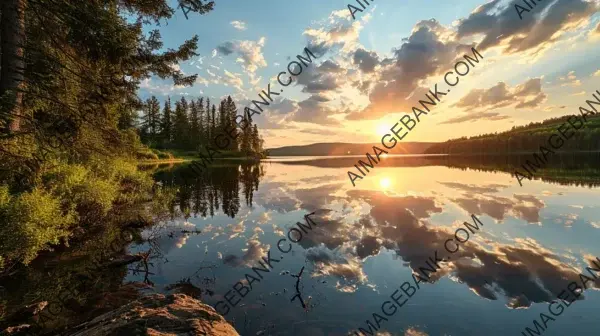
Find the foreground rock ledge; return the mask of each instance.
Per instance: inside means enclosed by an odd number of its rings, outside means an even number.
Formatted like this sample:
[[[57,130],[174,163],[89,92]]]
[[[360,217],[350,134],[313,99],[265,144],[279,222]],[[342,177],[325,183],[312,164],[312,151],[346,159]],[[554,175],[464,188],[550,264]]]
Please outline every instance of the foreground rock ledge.
[[[160,336],[205,335],[216,336],[239,336],[235,329],[219,314],[210,306],[184,294],[175,294],[169,295],[153,294],[139,299],[110,312],[97,317],[90,321],[80,325],[73,329],[69,336],[139,335]]]

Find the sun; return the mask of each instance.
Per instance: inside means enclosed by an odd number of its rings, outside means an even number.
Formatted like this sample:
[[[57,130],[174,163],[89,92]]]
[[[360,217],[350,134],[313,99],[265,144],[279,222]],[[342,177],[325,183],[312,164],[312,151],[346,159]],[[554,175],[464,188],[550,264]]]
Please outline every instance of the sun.
[[[377,135],[382,136],[389,132],[389,127],[388,125],[384,123],[381,123],[377,125],[376,128]]]
[[[390,179],[390,178],[385,177],[387,178],[382,178],[380,181],[380,186],[385,189],[389,188],[390,187],[392,183]]]

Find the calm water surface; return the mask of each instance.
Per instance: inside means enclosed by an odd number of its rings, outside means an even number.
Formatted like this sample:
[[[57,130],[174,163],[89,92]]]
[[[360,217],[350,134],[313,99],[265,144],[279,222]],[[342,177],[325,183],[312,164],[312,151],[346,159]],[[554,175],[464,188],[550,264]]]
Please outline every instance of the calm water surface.
[[[187,168],[179,166],[157,172],[156,179],[167,185],[179,185],[178,206],[189,214],[189,218],[180,218],[143,232],[153,243],[133,247],[134,252],[153,246],[157,253],[148,277],[158,292],[169,292],[166,287],[185,280],[203,290],[202,300],[214,306],[233,285],[245,277],[270,248],[274,269],[261,280],[253,283],[253,289],[227,316],[242,335],[346,335],[361,327],[368,329],[366,320],[374,321],[371,313],[377,313],[389,319],[381,322],[380,335],[520,335],[542,313],[548,314],[548,303],[590,264],[585,261],[600,256],[600,227],[599,190],[588,186],[525,180],[522,188],[509,173],[451,168],[435,164],[403,164],[377,167],[353,187],[346,173],[352,164],[320,164],[306,159],[278,158],[250,166],[228,161],[195,183],[185,183],[179,178]],[[436,250],[443,251],[443,243],[465,221],[472,222],[471,213],[476,215],[485,225],[461,247],[461,251],[424,285],[391,317],[382,314],[381,306],[404,281],[413,281],[411,276]],[[600,331],[597,310],[600,305],[600,293],[594,289],[587,289],[582,300],[577,301],[547,325],[544,335],[599,335]],[[275,245],[295,224],[311,211],[318,228],[304,235],[289,254],[282,254]],[[304,309],[299,300],[290,301],[296,292],[296,275],[303,267],[304,271],[299,283],[300,292],[308,307]],[[130,272],[125,280],[142,282],[145,276]],[[200,230],[201,234],[189,234],[194,230]]]

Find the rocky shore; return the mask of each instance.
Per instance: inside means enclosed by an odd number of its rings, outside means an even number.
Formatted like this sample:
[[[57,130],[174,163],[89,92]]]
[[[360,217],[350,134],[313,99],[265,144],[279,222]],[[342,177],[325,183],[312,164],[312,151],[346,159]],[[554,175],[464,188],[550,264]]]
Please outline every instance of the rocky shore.
[[[195,335],[218,336],[239,336],[236,330],[219,314],[210,306],[202,303],[198,300],[184,294],[173,294],[169,295],[153,294],[141,298],[95,318],[73,328],[62,335],[75,336],[104,336],[123,335],[140,336],[144,335],[153,336],[191,336]],[[26,325],[6,329],[7,335],[20,335],[27,329]]]

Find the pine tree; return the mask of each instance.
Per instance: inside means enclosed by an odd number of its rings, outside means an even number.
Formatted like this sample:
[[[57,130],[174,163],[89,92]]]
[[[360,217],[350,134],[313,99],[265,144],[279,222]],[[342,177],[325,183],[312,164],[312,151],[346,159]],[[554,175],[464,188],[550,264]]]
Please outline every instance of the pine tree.
[[[225,129],[227,119],[226,100],[221,100],[218,110],[219,119],[218,122],[217,128],[218,132],[224,132],[224,127]]]
[[[199,113],[198,104],[192,99],[190,103],[189,126],[189,133],[188,135],[189,139],[189,143],[190,149],[197,149],[200,142],[199,119]]]
[[[183,149],[187,148],[188,142],[188,137],[189,123],[187,115],[187,108],[188,104],[183,96],[180,102],[176,102],[175,113],[173,124],[173,131],[174,143],[176,148]]]
[[[210,100],[208,97],[206,100],[206,123],[205,121],[206,129],[206,142],[207,144],[210,140],[212,136],[211,120],[210,115]]]
[[[212,117],[211,124],[211,138],[209,139],[210,143],[214,142],[214,138],[217,134],[216,115],[216,108],[214,104],[213,103],[211,113]]]
[[[206,144],[207,142],[206,127],[205,128],[204,111],[203,98],[201,97],[197,102],[196,107],[197,105],[198,113],[198,120],[199,126],[198,124],[199,136],[199,144]]]
[[[168,149],[171,145],[173,140],[173,126],[171,106],[170,96],[165,102],[163,110],[163,114],[161,124],[161,137],[163,141],[163,146]]]
[[[243,154],[248,155],[252,152],[252,139],[251,141],[252,133],[252,122],[250,118],[248,121],[248,125],[242,132],[240,149]]]
[[[0,126],[6,125],[7,131],[12,132],[19,132],[21,129],[21,125],[23,98],[23,89],[25,89],[25,49],[24,51],[26,33],[25,18],[26,0],[2,0],[0,12],[1,16],[0,28],[1,36],[0,70],[0,97],[4,101],[0,101],[0,116],[3,120]]]
[[[155,145],[158,138],[160,131],[160,103],[156,97],[153,96],[147,100],[144,106],[145,116],[142,118],[144,123],[147,136],[147,140],[150,145],[151,146]]]
[[[261,143],[261,139],[259,135],[258,128],[256,124],[254,124],[253,127],[251,137],[252,145],[252,149],[254,153],[260,153],[262,152]]]
[[[229,129],[233,129],[230,134],[232,138],[228,149],[232,151],[239,151],[239,146],[238,142],[239,136],[238,128],[236,125],[235,120],[237,113],[237,109],[235,104],[231,97],[232,96],[228,96],[226,104],[227,116],[227,122],[229,126]]]

